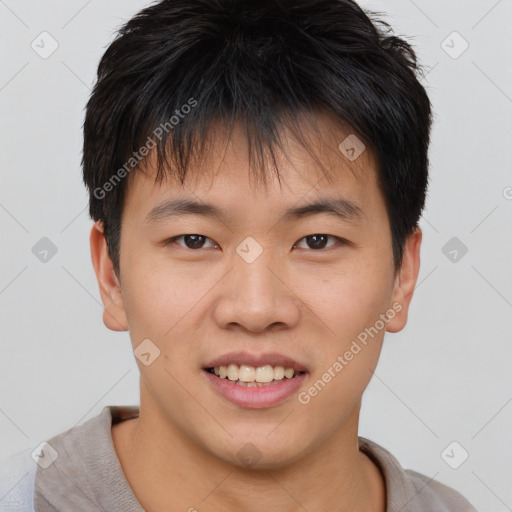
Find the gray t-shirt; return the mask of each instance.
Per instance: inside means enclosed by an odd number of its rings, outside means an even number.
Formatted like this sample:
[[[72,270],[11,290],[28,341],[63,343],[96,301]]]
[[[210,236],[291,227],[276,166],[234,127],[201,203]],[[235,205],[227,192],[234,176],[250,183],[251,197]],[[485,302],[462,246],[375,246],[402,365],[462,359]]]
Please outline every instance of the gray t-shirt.
[[[138,416],[139,406],[105,406],[100,414],[83,423],[51,438],[36,456],[37,464],[31,456],[32,448],[11,456],[0,468],[0,512],[14,511],[27,512],[144,512],[124,474],[114,447],[111,431],[112,424]],[[359,448],[376,463],[384,475],[387,495],[387,512],[478,512],[461,494],[451,488],[415,471],[404,470],[392,454],[374,442],[359,436]]]

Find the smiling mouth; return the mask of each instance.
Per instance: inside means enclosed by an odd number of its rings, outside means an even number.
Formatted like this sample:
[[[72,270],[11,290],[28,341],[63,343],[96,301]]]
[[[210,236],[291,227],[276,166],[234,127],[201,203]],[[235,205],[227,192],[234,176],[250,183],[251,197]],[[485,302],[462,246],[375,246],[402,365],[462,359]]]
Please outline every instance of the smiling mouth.
[[[297,377],[308,372],[304,371],[297,371],[292,368],[285,368],[282,366],[275,366],[267,365],[259,367],[254,367],[247,365],[243,365],[239,366],[231,363],[230,365],[205,368],[206,371],[223,380],[227,380],[236,385],[246,387],[265,387],[272,386]]]

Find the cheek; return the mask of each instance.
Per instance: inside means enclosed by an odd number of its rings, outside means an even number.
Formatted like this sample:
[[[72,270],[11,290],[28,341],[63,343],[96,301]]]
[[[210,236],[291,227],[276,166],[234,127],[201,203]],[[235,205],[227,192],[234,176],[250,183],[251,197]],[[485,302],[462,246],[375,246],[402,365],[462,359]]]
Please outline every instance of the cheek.
[[[301,283],[297,293],[323,323],[323,329],[330,332],[330,338],[334,339],[339,347],[354,338],[364,329],[373,325],[382,313],[388,309],[393,289],[388,269],[365,261],[361,260],[338,270],[330,270],[329,275],[317,276],[312,273],[304,273],[307,277],[302,277],[296,282]]]
[[[206,301],[201,301],[219,278],[216,274],[205,278],[208,273],[181,267],[175,264],[171,265],[154,262],[150,264],[134,264],[126,274],[130,277],[123,282],[123,298],[127,315],[132,343],[134,350],[144,339],[150,339],[156,344],[162,355],[157,361],[166,367],[181,372],[183,368],[190,367],[190,358],[199,352],[201,344],[201,322],[204,318]],[[141,371],[146,371],[147,367],[139,365]]]
[[[322,353],[316,352],[319,357],[318,363],[300,403],[311,409],[307,420],[312,428],[320,428],[317,417],[322,419],[323,427],[334,431],[339,428],[357,404],[371,379],[378,362],[385,332],[385,324],[380,318],[380,314],[385,314],[389,309],[385,299],[386,295],[378,292],[374,286],[363,287],[360,283],[346,283],[341,293],[338,287],[324,288],[324,294],[331,294],[331,300],[324,303],[317,313],[321,320],[322,336],[316,331],[316,342],[322,340]]]
[[[159,337],[168,329],[172,328],[173,317],[180,312],[175,310],[180,302],[171,286],[164,280],[160,279],[157,273],[144,273],[133,270],[129,281],[124,283],[124,300],[126,313],[130,323],[130,331],[132,336]]]
[[[360,262],[319,281],[316,289],[304,283],[304,294],[309,289],[309,300],[313,310],[322,321],[322,329],[327,335],[323,337],[321,363],[312,377],[305,401],[310,400],[309,406],[319,414],[330,416],[331,427],[335,428],[345,419],[344,415],[355,406],[370,380],[377,365],[385,332],[385,324],[380,315],[389,315],[392,286],[388,268],[362,259]]]
[[[181,269],[178,265],[163,264],[156,261],[145,261],[142,256],[136,262],[134,257],[127,268],[127,279],[123,284],[124,290],[123,297],[127,314],[133,322],[135,329],[139,325],[143,325],[157,332],[161,335],[173,326],[192,306],[197,301],[197,297],[203,287],[200,283],[200,276],[191,274],[190,269]]]

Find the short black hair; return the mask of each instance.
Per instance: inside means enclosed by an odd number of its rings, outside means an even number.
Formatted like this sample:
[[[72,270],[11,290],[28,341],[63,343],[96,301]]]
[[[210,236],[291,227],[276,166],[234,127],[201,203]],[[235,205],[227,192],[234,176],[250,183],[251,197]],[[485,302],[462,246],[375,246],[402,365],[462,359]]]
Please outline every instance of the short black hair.
[[[86,107],[82,164],[84,181],[89,191],[89,212],[92,218],[103,222],[106,240],[116,273],[120,276],[119,255],[122,211],[128,173],[135,171],[151,149],[156,148],[158,180],[170,172],[184,181],[190,157],[202,153],[209,128],[217,121],[232,129],[234,120],[243,120],[250,149],[250,163],[256,154],[263,170],[267,149],[275,164],[273,145],[281,147],[278,128],[285,125],[299,132],[299,120],[304,113],[328,113],[370,148],[377,161],[379,187],[384,196],[391,227],[395,272],[401,267],[405,242],[418,223],[425,201],[428,182],[428,149],[432,120],[431,103],[418,75],[423,73],[412,46],[402,38],[395,36],[390,25],[378,17],[381,13],[364,10],[353,0],[163,0],[146,7],[122,26],[99,62],[97,79]]]

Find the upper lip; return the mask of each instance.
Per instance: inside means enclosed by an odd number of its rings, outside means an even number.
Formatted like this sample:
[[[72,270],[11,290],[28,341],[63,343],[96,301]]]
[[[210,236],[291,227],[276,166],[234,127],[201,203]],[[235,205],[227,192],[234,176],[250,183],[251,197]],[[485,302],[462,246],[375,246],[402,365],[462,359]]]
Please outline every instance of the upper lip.
[[[235,364],[239,366],[243,365],[247,365],[255,367],[259,367],[267,365],[276,366],[282,366],[285,368],[291,368],[298,372],[303,371],[307,371],[306,367],[292,358],[278,353],[268,353],[252,354],[248,352],[239,351],[225,354],[212,360],[204,366],[204,369],[222,366],[227,366],[230,364]]]

